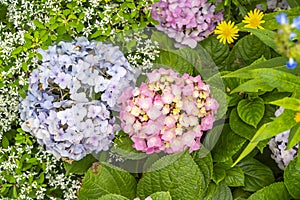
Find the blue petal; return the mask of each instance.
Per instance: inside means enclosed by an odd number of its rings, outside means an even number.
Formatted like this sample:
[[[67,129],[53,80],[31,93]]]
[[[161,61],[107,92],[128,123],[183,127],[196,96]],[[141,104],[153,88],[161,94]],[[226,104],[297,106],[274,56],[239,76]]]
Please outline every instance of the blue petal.
[[[293,58],[290,58],[288,62],[286,62],[286,64],[287,68],[292,69],[296,68],[297,64],[297,62],[295,62]]]
[[[292,27],[294,27],[298,29],[299,31],[300,29],[300,16],[293,19]]]
[[[291,41],[298,35],[294,32],[291,32],[289,39]]]
[[[289,23],[287,18],[287,14],[286,13],[283,13],[276,15],[276,20],[280,25],[284,24],[288,24]]]

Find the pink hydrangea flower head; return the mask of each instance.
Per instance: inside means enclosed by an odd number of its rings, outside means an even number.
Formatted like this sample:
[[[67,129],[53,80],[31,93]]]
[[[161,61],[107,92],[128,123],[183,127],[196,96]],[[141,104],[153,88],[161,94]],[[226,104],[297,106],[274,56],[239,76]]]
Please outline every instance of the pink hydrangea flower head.
[[[198,42],[206,38],[215,28],[218,23],[223,20],[223,16],[222,11],[216,11],[216,4],[210,3],[206,0],[200,0],[196,1],[188,0],[162,0],[152,5],[152,18],[159,22],[157,29],[166,33],[169,37],[174,38],[176,42],[175,47],[188,47],[195,48]]]
[[[140,151],[144,152],[148,154],[161,152],[170,153],[175,153],[183,151],[188,148],[190,152],[200,149],[200,140],[204,132],[212,128],[215,118],[215,114],[218,108],[218,102],[210,96],[209,86],[202,81],[201,76],[192,77],[186,73],[182,76],[170,69],[159,68],[147,74],[148,80],[139,87],[129,90],[123,92],[127,94],[121,96],[123,102],[120,114],[121,125],[125,133],[129,135],[134,143],[133,147]]]

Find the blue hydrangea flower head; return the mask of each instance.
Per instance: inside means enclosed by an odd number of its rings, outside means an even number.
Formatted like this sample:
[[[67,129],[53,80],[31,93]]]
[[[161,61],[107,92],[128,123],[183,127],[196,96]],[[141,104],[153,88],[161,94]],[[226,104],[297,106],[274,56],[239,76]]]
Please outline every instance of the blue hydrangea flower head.
[[[90,41],[84,37],[80,37],[71,42],[62,41],[46,50],[39,49],[38,52],[43,56],[37,69],[33,70],[29,78],[29,86],[26,98],[21,101],[20,108],[21,118],[24,122],[22,128],[36,137],[39,143],[46,146],[46,150],[54,155],[58,158],[64,157],[72,160],[79,160],[88,154],[101,151],[105,151],[109,149],[113,142],[114,134],[120,130],[120,126],[116,124],[112,111],[118,111],[120,106],[117,102],[117,100],[125,88],[134,85],[139,72],[131,67],[121,51],[115,46],[94,41]]]

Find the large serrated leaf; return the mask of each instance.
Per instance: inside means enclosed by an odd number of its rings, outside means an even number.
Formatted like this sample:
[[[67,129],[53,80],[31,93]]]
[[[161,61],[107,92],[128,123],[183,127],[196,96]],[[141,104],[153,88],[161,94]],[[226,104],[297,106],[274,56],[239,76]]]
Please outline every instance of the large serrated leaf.
[[[213,160],[216,162],[222,162],[227,161],[227,160],[232,158],[233,155],[239,151],[239,150],[243,145],[246,141],[246,139],[236,134],[230,129],[229,124],[225,124],[221,135],[217,143],[212,151]]]
[[[103,196],[99,198],[97,199],[99,200],[129,200],[129,199],[120,195],[114,194],[108,194]]]
[[[237,108],[233,108],[231,112],[229,117],[229,121],[230,127],[234,132],[242,137],[246,138],[247,140],[251,140],[257,131],[257,129],[250,125],[249,125],[242,121],[238,115],[237,110]],[[259,142],[257,148],[261,151],[266,146],[265,142]],[[264,117],[259,124],[266,123],[265,117]]]
[[[160,52],[159,57],[155,60],[155,64],[159,64],[155,66],[157,66],[161,67],[162,65],[166,68],[170,68],[180,73],[180,74],[187,73],[192,75],[194,70],[193,67],[193,65],[185,58],[188,56],[195,56],[192,54],[188,54],[189,50],[188,49],[172,50],[165,50],[161,49]]]
[[[158,42],[158,43],[160,47],[160,49],[164,49],[166,50],[171,49],[175,49],[174,46],[174,40],[170,38],[164,33],[156,31],[153,31],[151,36],[151,40],[154,41]]]
[[[223,182],[221,182],[218,189],[214,195],[212,199],[213,200],[231,200],[233,199],[231,191],[229,187]]]
[[[172,198],[169,192],[157,192],[152,194],[149,196],[153,199],[151,200],[172,200]]]
[[[271,122],[262,125],[253,137],[248,145],[240,155],[238,159],[235,161],[234,165],[235,165],[245,157],[257,146],[259,142],[270,138],[295,126],[297,122],[294,120],[295,112],[296,111],[286,110],[280,116],[276,118]]]
[[[148,155],[142,152],[138,151],[132,147],[133,143],[133,142],[127,134],[125,134],[119,139],[115,140],[114,146],[111,149],[111,151],[121,156],[126,159],[135,160],[139,160],[144,158],[148,156]]]
[[[275,32],[270,30],[264,29],[265,30],[261,30],[250,28],[244,28],[240,30],[243,31],[248,31],[255,35],[258,38],[265,44],[270,47],[278,53],[279,53],[278,51],[277,44],[276,44],[274,39],[275,35]]]
[[[201,197],[200,200],[212,200],[214,194],[217,192],[219,185],[217,185],[213,182],[210,182],[210,183],[207,190],[206,191]]]
[[[203,182],[200,170],[197,165],[193,160],[191,156],[187,153],[183,153],[176,156],[174,160],[174,155],[169,155],[162,158],[153,164],[153,168],[159,170],[152,170],[144,175],[140,180],[137,187],[137,194],[142,200],[153,193],[161,191],[169,191],[173,199],[199,199],[203,191],[201,188],[203,187],[202,184]],[[165,162],[170,162],[168,161],[173,160],[169,165],[165,165]]]
[[[265,84],[264,80],[258,79],[252,79],[238,86],[238,87],[231,91],[231,93],[243,92],[247,92],[249,93],[253,92],[266,91],[271,91],[275,88],[266,84]]]
[[[272,122],[268,123],[265,127],[261,127],[255,135],[252,140],[254,142],[256,142],[271,138],[276,135],[280,133],[290,129],[298,123],[294,120],[294,117],[296,113],[295,111],[288,110],[284,110],[284,111],[280,116],[275,118]]]
[[[234,108],[233,110],[232,108],[229,118],[229,123],[230,127],[234,132],[242,137],[243,137],[249,140],[253,137],[257,130],[253,126],[249,125],[243,121],[241,119],[238,114],[237,109],[238,108]]]
[[[268,103],[275,105],[285,107],[283,108],[296,111],[300,111],[300,100],[296,98],[289,97],[285,97],[285,98],[270,102]]]
[[[64,165],[66,172],[66,174],[71,174],[69,173],[78,174],[83,174],[91,167],[93,163],[99,161],[96,158],[91,155],[89,155],[78,161],[74,161],[70,164],[66,162],[65,161]]]
[[[289,137],[288,139],[288,143],[286,148],[287,150],[292,148],[293,147],[298,143],[300,142],[300,123],[296,124],[290,131]]]
[[[226,61],[226,69],[230,71],[236,70],[248,65],[249,65],[256,60],[263,56],[267,59],[271,59],[271,52],[269,47],[267,46],[262,42],[256,36],[252,35],[248,35],[239,40],[230,53]]]
[[[286,72],[277,70],[275,69],[270,69],[264,68],[266,69],[257,69],[249,71],[249,73],[253,76],[264,80],[266,84],[270,85],[270,86],[278,88],[278,90],[280,90],[285,92],[289,92],[300,91],[300,81],[299,77],[291,73]]]
[[[246,123],[256,128],[258,123],[259,123],[263,116],[265,111],[264,101],[263,99],[258,97],[252,100],[250,100],[244,99],[239,102],[237,109],[239,117]]]
[[[225,179],[226,175],[226,170],[222,168],[224,167],[216,165],[213,168],[213,173],[212,180],[217,184],[218,184]]]
[[[286,64],[286,58],[284,57],[277,57],[266,61],[257,63],[256,64],[252,64],[248,66],[237,70],[222,76],[227,78],[232,77],[241,78],[245,79],[254,78],[252,74],[249,73],[250,70],[258,69],[263,68],[272,68],[280,66],[285,66]]]
[[[200,43],[203,47],[210,55],[211,57],[214,61],[217,66],[221,65],[226,59],[229,54],[229,49],[228,45],[224,45],[224,44],[219,42],[214,36],[212,36],[208,38],[200,42]]]
[[[204,146],[202,146],[199,151],[194,152],[192,155],[193,158],[195,162],[198,166],[203,177],[203,182],[202,187],[203,191],[207,191],[206,190],[212,177],[213,171],[213,162],[211,154]]]
[[[226,173],[225,182],[227,186],[236,187],[240,186],[244,186],[244,180],[245,178],[243,170],[239,167],[236,166],[234,167],[227,170],[226,169]]]
[[[236,188],[233,192],[233,199],[236,200],[247,200],[250,195],[250,193],[245,191],[241,188]]]
[[[242,188],[246,191],[254,192],[274,182],[274,176],[272,171],[270,168],[253,158],[249,158],[245,160],[244,160],[237,165],[243,170],[243,171],[245,175],[245,186]]]
[[[103,162],[98,165],[94,164],[92,168],[88,170],[82,182],[82,186],[79,191],[78,198],[82,200],[90,200],[97,199],[102,196],[108,194],[115,194],[123,196],[127,198],[131,199],[135,198],[136,190],[136,181],[134,177],[126,171]]]
[[[204,142],[203,143],[204,147],[210,151],[212,150],[217,143],[222,132],[223,126],[223,124],[220,124],[215,126],[205,134]]]
[[[289,195],[285,187],[283,182],[276,182],[278,183],[274,183],[256,192],[249,197],[248,200],[261,200],[274,199],[286,200],[290,200]]]
[[[295,158],[288,164],[284,172],[284,183],[288,191],[292,197],[296,199],[300,199],[300,189],[299,185],[300,181],[300,169],[296,167],[297,163],[297,160],[300,158]]]

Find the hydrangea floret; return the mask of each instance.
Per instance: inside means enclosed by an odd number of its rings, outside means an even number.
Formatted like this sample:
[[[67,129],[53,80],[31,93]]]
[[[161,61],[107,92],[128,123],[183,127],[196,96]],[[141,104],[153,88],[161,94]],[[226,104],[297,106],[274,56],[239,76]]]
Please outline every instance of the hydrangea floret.
[[[135,84],[135,81],[139,72],[131,67],[118,47],[94,41],[90,42],[84,37],[80,37],[71,42],[60,42],[56,45],[50,46],[48,50],[39,49],[39,52],[42,56],[42,60],[38,68],[33,70],[29,78],[29,87],[26,98],[22,100],[20,108],[21,118],[24,122],[22,128],[37,138],[39,144],[46,146],[46,150],[52,153],[58,158],[62,157],[74,160],[79,160],[86,155],[94,152],[97,153],[102,150],[108,150],[114,137],[114,132],[118,131],[119,127],[115,122],[115,117],[112,116],[112,111],[118,111],[120,107],[117,103],[117,100],[125,88]]]
[[[297,145],[296,145],[292,148],[288,150],[286,148],[288,143],[289,133],[290,135],[290,130],[287,130],[277,135],[270,140],[269,145],[269,149],[270,149],[272,153],[271,157],[275,160],[277,164],[280,169],[284,170],[285,168],[293,158],[297,155],[299,147],[298,143]],[[281,107],[275,112],[275,116],[277,117],[283,113],[284,109],[285,108]]]
[[[192,152],[200,148],[200,139],[204,131],[211,129],[215,120],[215,115],[219,105],[215,99],[210,96],[210,87],[203,82],[200,75],[193,77],[187,74],[180,77],[179,74],[170,69],[159,68],[147,74],[148,80],[139,87],[133,88],[128,88],[121,96],[119,100],[123,102],[120,114],[121,125],[125,133],[129,135],[132,141],[134,142],[133,147],[138,150],[148,154],[161,152],[170,153],[175,153],[183,151],[189,147],[189,152]]]
[[[152,15],[153,19],[157,20],[160,24],[155,27],[159,30],[166,33],[170,37],[176,40],[175,47],[188,47],[195,48],[198,42],[204,39],[214,30],[217,23],[223,20],[223,15],[221,11],[216,11],[216,7],[213,3],[208,3],[207,0],[201,0],[197,1],[187,0],[178,1],[170,0],[162,0],[152,5]]]

